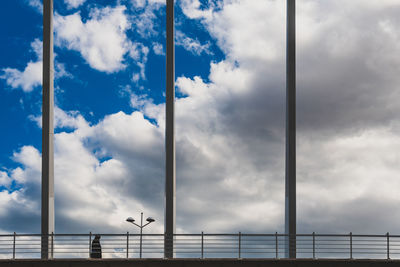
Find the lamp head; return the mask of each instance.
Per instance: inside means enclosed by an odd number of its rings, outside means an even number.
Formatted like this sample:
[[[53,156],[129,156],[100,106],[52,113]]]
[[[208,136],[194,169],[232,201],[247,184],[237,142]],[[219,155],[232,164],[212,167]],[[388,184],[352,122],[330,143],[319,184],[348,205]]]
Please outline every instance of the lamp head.
[[[128,222],[133,223],[135,220],[131,217],[129,217],[125,220]]]
[[[149,217],[145,220],[150,223],[155,221],[156,220],[151,217]]]

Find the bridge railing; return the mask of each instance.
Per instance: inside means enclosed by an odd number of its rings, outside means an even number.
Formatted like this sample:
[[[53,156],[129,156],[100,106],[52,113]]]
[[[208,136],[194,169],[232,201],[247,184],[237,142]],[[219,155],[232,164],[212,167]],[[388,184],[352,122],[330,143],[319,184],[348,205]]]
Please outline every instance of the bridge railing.
[[[243,233],[227,234],[214,234],[201,233],[197,234],[174,234],[174,258],[285,258],[288,247],[288,235],[282,234],[247,234]],[[321,259],[325,258],[348,259],[400,259],[400,235],[392,235],[388,234],[382,235],[334,234],[313,234],[296,234],[296,244],[297,258],[308,258]],[[139,234],[124,233],[126,234],[99,234],[103,258],[164,258],[164,234],[143,234],[141,239]],[[49,234],[49,251],[52,258],[90,258],[91,244],[94,238],[94,233],[87,234]],[[6,235],[0,235],[0,259],[40,258],[41,253],[41,234],[19,234],[15,233]]]

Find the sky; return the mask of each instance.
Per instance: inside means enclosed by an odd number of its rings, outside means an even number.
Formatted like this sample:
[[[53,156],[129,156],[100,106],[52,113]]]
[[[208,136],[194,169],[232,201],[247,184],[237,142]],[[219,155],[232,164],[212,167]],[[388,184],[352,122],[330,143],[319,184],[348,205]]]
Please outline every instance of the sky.
[[[285,0],[176,0],[176,75],[177,233],[272,233],[284,231],[285,99]],[[165,0],[54,0],[55,102],[55,226],[57,233],[122,233],[135,230],[124,220],[130,216],[138,219],[141,211],[157,220],[145,232],[164,233],[165,49]],[[400,90],[400,74],[400,0],[297,0],[297,228],[299,233],[337,233],[400,234],[400,177]],[[0,233],[40,233],[42,30],[42,4],[40,0],[2,1],[0,11],[0,51]]]

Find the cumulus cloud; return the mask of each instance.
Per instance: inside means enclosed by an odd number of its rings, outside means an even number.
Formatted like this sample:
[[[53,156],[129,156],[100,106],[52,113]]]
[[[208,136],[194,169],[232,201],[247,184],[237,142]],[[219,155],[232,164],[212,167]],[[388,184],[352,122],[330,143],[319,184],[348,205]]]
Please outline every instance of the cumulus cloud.
[[[124,55],[128,52],[130,43],[126,35],[126,31],[130,26],[125,13],[126,8],[123,6],[116,6],[115,8],[107,7],[100,9],[92,9],[90,15],[90,19],[85,22],[83,22],[79,12],[67,16],[55,15],[54,22],[56,42],[59,46],[63,46],[69,49],[78,51],[92,68],[110,73],[125,68],[124,62]]]
[[[2,230],[9,232],[13,232],[12,228],[16,228],[21,232],[23,232],[27,221],[29,221],[29,230],[37,232],[40,227],[40,220],[34,220],[40,217],[40,194],[41,190],[40,183],[40,179],[41,161],[40,154],[37,149],[31,146],[23,146],[19,151],[14,153],[12,158],[22,166],[1,173],[2,178],[8,175],[10,180],[18,185],[24,185],[17,190],[5,189],[0,190],[0,197],[2,204],[0,208],[0,215],[2,222]],[[8,181],[8,185],[10,185],[10,181]]]
[[[114,7],[95,8],[91,10],[88,20],[84,22],[79,12],[67,16],[63,16],[56,14],[54,23],[55,27],[56,45],[80,52],[82,56],[92,68],[109,73],[113,73],[126,68],[126,55],[133,59],[135,64],[140,68],[139,72],[133,74],[133,80],[145,79],[145,67],[147,60],[147,56],[149,49],[141,43],[133,42],[128,38],[126,32],[131,26],[127,15],[125,6],[118,6]]]
[[[298,165],[298,206],[300,231],[350,231],[354,229],[361,231],[381,231],[375,225],[385,225],[385,229],[397,229],[395,224],[376,218],[373,213],[389,216],[391,212],[382,208],[400,200],[391,191],[380,186],[382,179],[392,184],[397,167],[386,163],[374,142],[391,144],[398,132],[392,126],[398,124],[397,115],[399,111],[395,103],[400,100],[396,88],[399,81],[392,69],[399,69],[400,61],[391,56],[394,51],[398,51],[397,36],[391,29],[400,22],[391,10],[400,6],[392,1],[375,4],[371,1],[303,1],[298,6],[298,126],[299,130]],[[283,159],[284,153],[284,113],[285,7],[281,1],[224,1],[223,7],[203,9],[198,0],[180,2],[187,17],[200,19],[228,57],[223,64],[212,65],[209,85],[199,78],[178,80],[178,84],[189,97],[200,95],[204,98],[204,90],[217,86],[212,92],[213,97],[228,87],[230,92],[216,103],[221,106],[217,112],[219,119],[213,120],[219,127],[223,125],[228,136],[237,135],[251,153],[242,153],[239,157],[244,168],[248,166],[247,159],[257,162],[272,156],[279,158],[275,166],[269,162],[253,166],[247,174],[255,171],[263,177],[254,181],[268,181],[268,186],[277,189],[279,193],[274,192],[267,198],[280,207],[277,212],[271,212],[262,221],[270,221],[273,217],[281,226],[283,222],[283,188],[279,186],[284,181]],[[353,228],[366,218],[373,221],[366,229]],[[385,147],[388,158],[397,158],[397,149]],[[231,182],[240,193],[243,188],[252,189],[252,185]],[[248,207],[256,207],[261,201],[244,201]],[[363,153],[353,147],[353,142],[361,145],[360,149],[370,153]],[[379,198],[378,194],[390,195],[386,201]],[[258,212],[263,213],[270,205],[265,204]],[[365,207],[374,202],[372,211]],[[378,193],[371,191],[373,187],[379,188]],[[210,110],[208,106],[198,110]],[[391,173],[382,178],[382,173]],[[233,76],[231,69],[238,72]],[[270,175],[278,179],[269,179]],[[390,64],[390,69],[383,65]],[[261,171],[261,166],[267,169]]]
[[[146,6],[147,2],[147,0],[132,0],[132,4],[137,8],[144,8]]]
[[[147,0],[148,4],[156,4],[165,5],[166,1],[162,0]]]
[[[43,11],[43,6],[41,1],[39,0],[29,0],[28,3],[28,4],[34,8],[39,12],[42,13]]]
[[[153,37],[157,35],[164,30],[160,28],[161,24],[157,15],[157,12],[165,5],[165,1],[161,0],[133,0],[132,2],[135,15],[132,19],[132,24],[138,34],[143,38],[148,38]]]
[[[147,57],[149,52],[149,48],[144,45],[140,43],[132,43],[129,50],[129,54],[131,58],[135,60],[136,64],[140,69],[140,73],[134,73],[133,76],[132,80],[137,81],[141,79],[145,80],[146,78],[145,69],[148,57]]]
[[[390,10],[395,6],[389,1],[378,5],[341,2],[334,5],[325,2],[305,1],[299,8],[298,50],[299,54],[298,107],[299,142],[298,153],[299,231],[349,232],[367,218],[372,221],[367,228],[355,230],[369,232],[380,231],[379,225],[391,231],[397,229],[395,223],[383,219],[392,212],[383,208],[399,201],[394,192],[381,186],[382,179],[392,184],[397,168],[396,128],[391,126],[398,124],[397,90],[398,76],[391,70],[399,68],[400,62],[390,55],[398,50],[397,37],[393,30],[400,22]],[[201,19],[227,57],[223,62],[211,64],[209,83],[198,77],[177,79],[177,87],[187,97],[176,100],[177,129],[178,181],[178,219],[178,224],[194,230],[207,226],[221,231],[228,229],[236,230],[250,221],[238,210],[251,210],[262,223],[251,230],[272,231],[282,229],[284,205],[284,111],[285,7],[281,1],[226,1],[224,6],[215,9],[211,15],[195,5],[194,14],[202,14]],[[155,119],[162,127],[164,120],[162,107],[144,106],[144,114]],[[221,215],[235,220],[214,219],[204,213]],[[347,16],[360,8],[364,9],[355,16]],[[391,69],[384,68],[383,62],[390,63]],[[366,207],[375,202],[372,212]],[[319,17],[329,9],[329,16]],[[388,159],[382,155],[381,148],[388,155]],[[384,200],[378,197],[383,194],[389,197]],[[365,34],[365,22],[370,30]],[[378,192],[371,192],[372,188],[379,188]],[[392,149],[382,144],[393,144]],[[354,142],[362,147],[355,149]],[[377,219],[372,213],[381,215]],[[337,219],[348,216],[348,220]]]
[[[0,171],[0,186],[5,187],[11,186],[10,185],[12,181],[11,179],[6,172]]]
[[[18,69],[11,68],[7,68],[3,69],[4,74],[0,78],[5,79],[7,84],[14,88],[19,88],[19,87],[23,89],[23,91],[28,92],[32,91],[35,87],[40,86],[42,81],[41,79],[42,69],[42,62],[29,62],[23,71],[19,71]]]
[[[209,2],[212,6],[211,8],[203,8],[201,2],[198,0],[183,0],[181,1],[180,2],[180,6],[185,15],[189,18],[194,19],[205,19],[203,18],[211,19],[213,12],[213,7],[215,8],[215,2],[213,2],[209,1]],[[228,1],[219,1],[220,5],[221,4]]]
[[[137,94],[129,87],[127,87],[122,90],[121,91],[121,96],[128,96],[130,100],[130,106],[135,109],[138,110],[143,110],[143,108],[147,106],[151,103],[152,103],[152,99],[147,96],[149,95],[145,94]]]
[[[55,106],[54,111],[54,127],[56,128],[63,129],[67,129],[74,130],[80,128],[78,129],[84,130],[82,129],[87,129],[89,124],[88,123],[78,111],[69,111],[67,112],[61,109],[57,106]],[[41,128],[42,126],[42,116],[36,116],[30,115],[29,119],[37,124],[37,126]]]
[[[66,112],[58,110],[56,127],[60,129],[67,127],[74,130],[68,133],[62,132],[55,134],[55,155],[56,223],[56,227],[64,231],[83,232],[96,229],[103,231],[126,230],[125,218],[145,209],[147,213],[159,214],[161,209],[160,184],[153,185],[161,178],[156,167],[152,174],[147,173],[147,168],[157,166],[160,162],[162,140],[159,131],[138,112],[127,114],[121,112],[107,117],[97,125],[91,126],[77,112]],[[37,232],[39,223],[40,189],[40,180],[41,158],[39,151],[31,146],[23,146],[20,151],[14,153],[13,159],[22,166],[1,172],[1,185],[6,187],[13,181],[18,184],[20,189],[9,191],[4,189],[1,193],[4,203],[10,203],[10,206],[4,206],[5,211],[0,213],[3,222],[8,215],[14,220],[21,210],[32,215],[33,224],[2,224],[2,229],[17,228],[16,231],[24,231]],[[147,194],[152,187],[154,194],[150,197],[159,201],[155,203],[147,204],[142,199],[150,198]],[[156,180],[152,185],[138,186],[137,181],[145,184],[145,176],[147,181]],[[153,231],[162,232],[162,224],[153,227]],[[154,163],[142,165],[149,160]],[[11,209],[20,207],[20,211],[15,211]],[[143,157],[143,162],[137,161]]]
[[[83,4],[85,4],[83,3],[87,0],[64,0],[64,2],[68,5],[66,6],[70,9],[75,8],[77,8]]]
[[[398,92],[400,60],[392,55],[399,50],[397,29],[400,25],[397,14],[398,4],[393,1],[381,1],[379,5],[372,1],[301,1],[298,7],[298,187],[298,232],[361,232],[376,233],[398,231],[396,208],[400,200],[395,190],[398,186],[399,145]],[[188,17],[202,22],[226,56],[223,61],[210,63],[210,77],[178,77],[176,85],[182,96],[176,102],[177,185],[177,232],[237,232],[283,232],[284,214],[284,200],[285,14],[284,1],[225,1],[220,5],[203,8],[197,0],[181,2]],[[59,125],[70,125],[75,130],[56,134],[56,182],[57,228],[71,232],[81,232],[98,229],[103,231],[122,232],[127,231],[123,219],[142,210],[158,219],[150,231],[163,233],[164,141],[165,105],[153,103],[136,95],[131,96],[137,110],[129,114],[122,112],[108,115],[97,124],[91,125],[76,113],[64,112]],[[14,214],[10,211],[30,194],[22,191],[13,192],[3,191],[1,197],[6,199],[3,203],[12,203],[1,214]],[[24,152],[24,157],[13,157],[22,164],[18,172],[34,171],[35,160],[22,160],[22,158],[39,158],[32,150]],[[16,168],[5,172],[12,179],[27,183],[26,175],[13,176]],[[2,229],[11,231],[10,225],[5,224]]]
[[[23,91],[28,92],[32,91],[36,87],[41,85],[42,79],[42,43],[39,39],[35,39],[31,44],[31,48],[34,53],[36,57],[36,61],[28,61],[27,65],[23,71],[13,68],[3,68],[3,73],[0,77],[1,79],[5,79],[7,84],[13,88],[22,88]]]
[[[179,30],[175,32],[175,45],[177,46],[181,46],[186,50],[190,52],[195,55],[199,56],[204,53],[207,54],[212,54],[211,50],[210,49],[210,44],[209,42],[205,44],[201,44],[199,40],[191,38],[181,31],[180,32]]]
[[[152,48],[155,54],[158,55],[165,55],[165,53],[163,49],[163,45],[159,43],[155,42],[153,42],[153,44]]]
[[[4,79],[8,85],[15,89],[20,88],[25,92],[30,92],[42,84],[42,53],[43,47],[42,43],[39,39],[35,39],[31,44],[31,49],[34,53],[36,57],[36,61],[29,61],[23,72],[15,68],[6,68],[2,69],[3,73],[0,77],[0,79]],[[66,69],[64,64],[59,62],[55,61],[55,79],[59,79],[65,77],[73,78],[72,76]]]

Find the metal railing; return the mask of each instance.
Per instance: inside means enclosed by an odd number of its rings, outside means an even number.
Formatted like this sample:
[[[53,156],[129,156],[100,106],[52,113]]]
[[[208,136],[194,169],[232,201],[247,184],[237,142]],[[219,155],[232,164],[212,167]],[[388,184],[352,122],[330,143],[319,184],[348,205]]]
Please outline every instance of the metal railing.
[[[174,234],[174,258],[181,258],[285,258],[289,242],[288,234],[246,234],[242,233],[230,234],[211,234],[201,233],[199,234]],[[321,259],[325,258],[348,259],[400,259],[400,235],[372,235],[340,234],[313,234],[297,234],[295,239],[297,258],[308,258]],[[102,258],[140,258],[140,249],[144,258],[164,258],[164,234],[143,234],[141,239],[139,234],[125,234],[101,234]],[[52,258],[88,258],[91,250],[91,244],[95,234],[49,234],[49,251]],[[0,235],[0,259],[40,258],[41,253],[41,234],[17,234]]]

